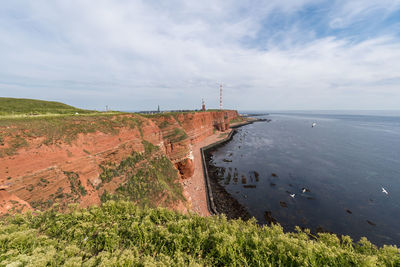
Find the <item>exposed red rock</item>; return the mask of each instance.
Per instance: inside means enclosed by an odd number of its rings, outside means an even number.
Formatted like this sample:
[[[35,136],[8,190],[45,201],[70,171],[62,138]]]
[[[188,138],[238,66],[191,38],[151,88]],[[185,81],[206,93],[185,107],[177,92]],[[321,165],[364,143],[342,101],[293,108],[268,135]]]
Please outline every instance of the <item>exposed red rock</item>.
[[[177,163],[176,162],[176,166],[179,171],[182,178],[184,179],[188,178],[192,176],[194,172],[194,163],[192,159],[187,158],[183,160]]]
[[[0,191],[4,199],[9,198],[25,205],[27,210],[31,206],[42,209],[52,205],[62,195],[72,195],[71,201],[80,203],[83,207],[99,204],[101,193],[96,187],[101,181],[99,177],[101,170],[99,165],[108,162],[117,163],[131,154],[132,151],[143,152],[144,147],[141,141],[145,140],[161,148],[161,153],[165,153],[169,159],[173,162],[184,179],[193,175],[194,166],[192,154],[192,146],[212,134],[216,130],[224,131],[228,129],[230,120],[237,118],[238,114],[236,111],[215,111],[211,112],[178,113],[173,116],[169,115],[162,115],[149,118],[143,118],[140,129],[124,126],[118,127],[118,134],[109,134],[98,132],[78,135],[77,139],[69,143],[60,141],[55,144],[43,145],[44,137],[30,137],[27,141],[29,145],[19,149],[15,155],[0,158],[0,184],[9,187]],[[76,175],[79,183],[87,191],[85,195],[74,196],[71,187],[71,175]],[[5,213],[7,208],[2,207],[0,214]]]
[[[32,209],[30,205],[25,201],[19,198],[13,194],[8,193],[6,190],[0,190],[0,215],[10,213],[8,214],[13,214],[19,212],[24,212]]]

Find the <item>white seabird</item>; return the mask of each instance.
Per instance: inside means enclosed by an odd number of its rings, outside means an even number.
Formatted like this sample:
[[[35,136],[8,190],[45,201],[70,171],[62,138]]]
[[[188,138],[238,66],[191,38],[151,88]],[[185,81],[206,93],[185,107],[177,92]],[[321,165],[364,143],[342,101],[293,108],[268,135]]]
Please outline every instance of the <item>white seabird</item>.
[[[312,127],[314,127],[318,124],[315,122],[314,122],[312,123]]]
[[[385,188],[382,187],[382,193],[384,193],[388,195],[388,193]]]
[[[295,198],[295,194],[290,194],[290,197]]]
[[[304,188],[302,189],[302,193],[304,193],[308,190],[305,188]]]

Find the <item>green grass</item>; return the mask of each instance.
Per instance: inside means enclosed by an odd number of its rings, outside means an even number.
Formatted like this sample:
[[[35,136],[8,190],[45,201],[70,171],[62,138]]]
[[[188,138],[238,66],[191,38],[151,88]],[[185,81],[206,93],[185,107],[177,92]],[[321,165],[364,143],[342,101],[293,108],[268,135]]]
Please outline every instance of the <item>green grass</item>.
[[[171,116],[175,118],[180,114],[195,114],[197,112],[201,112],[199,111],[183,111],[181,112],[166,112],[150,114],[140,114],[141,116],[149,118],[162,118],[162,117],[166,118],[170,118]]]
[[[0,158],[4,156],[10,156],[15,154],[17,150],[24,147],[28,147],[29,145],[25,138],[21,137],[20,135],[16,135],[10,140],[9,145],[8,147],[2,148],[0,146]],[[2,141],[1,143],[0,141],[0,145],[4,145],[4,141]]]
[[[308,232],[284,233],[281,227],[277,225],[270,227],[257,225],[254,220],[246,222],[239,220],[228,220],[222,216],[200,217],[196,215],[183,215],[163,208],[153,209],[142,209],[129,202],[111,202],[104,203],[101,207],[92,207],[88,209],[78,209],[76,205],[70,207],[69,212],[61,213],[51,210],[33,215],[31,213],[5,218],[0,222],[0,266],[21,266],[193,266],[400,266],[400,250],[393,246],[375,247],[365,239],[354,244],[348,236],[339,238],[330,234],[321,234],[314,240]]]
[[[145,155],[146,156],[152,155],[155,152],[159,150],[159,147],[157,146],[155,146],[151,143],[145,140],[143,140],[142,143],[144,145]]]
[[[30,115],[53,114],[73,114],[77,113],[81,114],[88,113],[93,113],[94,111],[79,109],[59,102],[28,99],[8,98],[0,97],[0,116],[11,115]]]
[[[71,143],[80,134],[86,134],[98,131],[109,134],[117,134],[119,128],[123,127],[138,128],[142,136],[141,126],[144,118],[138,115],[130,114],[119,112],[112,112],[102,113],[94,111],[80,109],[61,103],[48,101],[28,99],[4,98],[0,97],[0,157],[10,156],[16,154],[18,149],[28,146],[28,139],[39,137],[45,137],[43,144],[48,145],[63,142]]]
[[[226,137],[230,134],[228,133],[222,133],[217,137],[220,138]]]
[[[180,142],[181,141],[189,137],[187,136],[186,132],[183,129],[179,128],[174,128],[170,133],[164,136],[164,138],[168,140],[172,143]]]
[[[171,162],[164,156],[163,156],[152,159],[143,166],[138,168],[135,174],[129,175],[127,181],[118,188],[117,189],[112,199],[119,200],[129,200],[141,206],[147,206],[151,207],[162,206],[169,206],[180,200],[185,201],[182,192],[182,187],[178,181],[178,178],[176,170]]]
[[[183,124],[179,121],[178,116],[181,114],[189,114],[189,113],[193,114],[196,112],[192,111],[194,112],[173,112],[154,114],[148,114],[144,115],[145,117],[152,118],[164,118],[166,119],[162,121],[156,120],[156,124],[157,123],[159,128],[163,131],[164,137],[164,138],[168,140],[172,143],[180,142],[188,137],[185,131],[181,128]],[[171,128],[165,129],[169,126],[173,125],[171,121],[175,121],[174,120],[178,123],[179,127],[176,127],[172,129]]]
[[[133,151],[130,156],[121,161],[118,165],[119,166],[115,166],[115,164],[107,164],[106,166],[100,165],[102,172],[99,177],[102,181],[102,184],[98,185],[100,186],[104,183],[107,183],[111,181],[116,177],[117,177],[121,176],[125,174],[131,169],[135,169],[137,163],[138,163],[144,159],[143,155],[134,151]]]
[[[138,115],[128,114],[127,115],[121,114],[110,113],[108,114],[94,114],[78,116],[69,115],[34,117],[4,118],[0,118],[0,158],[8,155],[14,155],[19,148],[28,146],[27,139],[39,137],[44,137],[43,144],[48,145],[63,142],[70,143],[76,139],[79,134],[84,134],[93,133],[97,131],[109,134],[117,134],[121,127],[138,128],[141,133],[141,126],[144,119]],[[6,138],[8,138],[8,145],[6,148],[4,145]]]
[[[231,124],[241,122],[246,120],[244,118],[239,116],[240,117],[234,118],[236,119],[232,119],[228,122]]]
[[[159,128],[162,129],[166,128],[166,127],[170,126],[170,123],[167,121],[163,121],[163,122],[159,124]]]
[[[170,160],[163,155],[157,154],[158,148],[150,143],[144,141],[145,145],[145,150],[144,155],[133,151],[132,155],[123,160],[115,167],[112,163],[107,166],[100,166],[103,172],[99,175],[102,182],[99,186],[99,188],[110,182],[117,177],[122,178],[122,182],[114,192],[109,192],[105,191],[101,197],[102,202],[110,200],[127,200],[132,201],[138,205],[143,206],[155,207],[160,205],[163,206],[170,206],[180,201],[185,201],[182,191],[182,187],[178,180],[177,172]]]

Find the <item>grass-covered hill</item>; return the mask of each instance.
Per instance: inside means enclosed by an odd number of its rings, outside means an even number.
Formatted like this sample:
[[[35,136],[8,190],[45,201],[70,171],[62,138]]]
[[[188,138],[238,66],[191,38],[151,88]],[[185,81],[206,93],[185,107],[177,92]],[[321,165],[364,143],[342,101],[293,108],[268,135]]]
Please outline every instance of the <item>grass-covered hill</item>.
[[[55,114],[64,114],[87,113],[91,113],[95,111],[84,110],[76,108],[63,103],[51,101],[28,99],[8,98],[0,97],[0,115],[32,115]]]
[[[165,209],[142,209],[129,202],[111,202],[105,203],[101,206],[81,210],[72,205],[67,213],[61,213],[51,210],[37,214],[16,215],[0,222],[0,266],[7,266],[175,266],[400,266],[400,250],[393,246],[385,246],[379,249],[364,239],[356,244],[347,236],[340,238],[330,234],[321,234],[317,237],[311,238],[309,233],[300,231],[296,233],[284,233],[280,226],[258,226],[254,221],[228,220],[223,216],[201,217],[194,215],[184,215]]]
[[[116,133],[119,127],[124,126],[133,127],[141,122],[141,117],[137,115],[132,115],[129,118],[121,116],[113,116],[118,114],[122,116],[123,112],[109,112],[105,113],[89,110],[79,109],[63,103],[42,100],[26,99],[8,98],[0,97],[0,157],[9,156],[13,155],[19,148],[28,146],[28,138],[45,137],[44,144],[53,144],[59,141],[64,141],[69,142],[75,139],[79,133],[92,133],[98,131],[106,133]]]

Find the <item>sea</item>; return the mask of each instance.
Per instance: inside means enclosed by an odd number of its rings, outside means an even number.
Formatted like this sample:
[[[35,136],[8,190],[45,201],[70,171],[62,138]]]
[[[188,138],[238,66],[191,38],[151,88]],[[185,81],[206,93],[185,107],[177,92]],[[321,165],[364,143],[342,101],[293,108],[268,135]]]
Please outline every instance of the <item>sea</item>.
[[[300,112],[271,112],[260,117],[269,121],[258,122],[238,128],[231,141],[212,152],[210,163],[223,170],[216,179],[260,224],[278,223],[287,231],[294,231],[296,226],[305,229],[310,229],[312,233],[327,232],[349,236],[356,242],[365,237],[373,243],[379,246],[386,244],[400,246],[400,112],[353,112],[302,111]]]

